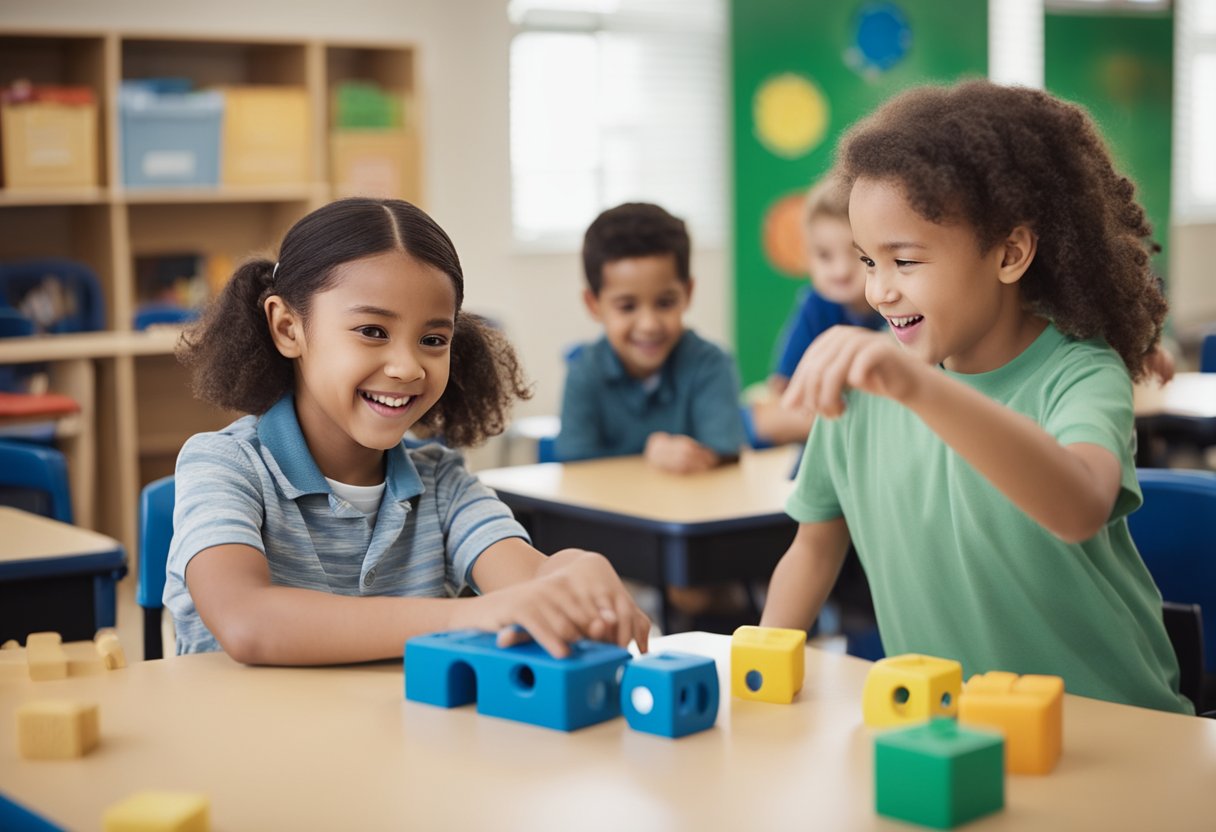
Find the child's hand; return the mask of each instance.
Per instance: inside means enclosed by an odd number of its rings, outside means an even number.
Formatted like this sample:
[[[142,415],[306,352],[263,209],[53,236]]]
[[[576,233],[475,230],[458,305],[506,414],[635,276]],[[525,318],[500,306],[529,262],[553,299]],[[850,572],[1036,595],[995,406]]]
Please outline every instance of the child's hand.
[[[1159,385],[1163,386],[1173,379],[1175,372],[1175,362],[1171,353],[1162,344],[1158,344],[1145,360],[1144,367],[1147,374],[1156,380]]]
[[[716,453],[688,436],[655,431],[648,437],[644,452],[644,459],[651,465],[664,471],[681,474],[696,473],[714,468],[719,461]]]
[[[596,553],[567,548],[552,555],[536,578],[481,596],[479,612],[470,625],[480,629],[499,632],[499,646],[509,646],[525,640],[530,636],[557,659],[569,654],[568,644],[583,638],[612,642],[624,646],[635,640],[641,653],[647,651],[650,620],[637,606],[606,558]]]
[[[782,406],[835,419],[844,412],[844,394],[849,387],[904,402],[914,393],[918,373],[926,366],[901,348],[888,334],[875,332],[859,327],[837,326],[829,329],[816,338],[801,359],[782,400]]]

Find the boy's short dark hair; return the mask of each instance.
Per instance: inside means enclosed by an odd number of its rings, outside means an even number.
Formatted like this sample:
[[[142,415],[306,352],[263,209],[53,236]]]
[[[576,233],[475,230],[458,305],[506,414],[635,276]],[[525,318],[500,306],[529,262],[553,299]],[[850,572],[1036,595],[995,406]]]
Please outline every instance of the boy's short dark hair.
[[[582,255],[587,283],[594,294],[598,295],[601,291],[604,264],[618,260],[655,255],[672,254],[675,260],[678,278],[686,284],[690,279],[690,239],[684,222],[657,205],[648,203],[626,203],[604,211],[594,220],[585,233]]]

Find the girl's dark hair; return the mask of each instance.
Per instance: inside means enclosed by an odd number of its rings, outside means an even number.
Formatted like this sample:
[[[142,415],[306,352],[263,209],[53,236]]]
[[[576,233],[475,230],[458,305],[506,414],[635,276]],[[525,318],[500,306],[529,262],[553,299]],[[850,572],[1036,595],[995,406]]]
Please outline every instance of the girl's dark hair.
[[[424,211],[402,200],[351,198],[330,203],[299,220],[284,236],[277,265],[266,258],[253,258],[243,263],[197,323],[184,332],[178,358],[193,371],[193,391],[198,398],[226,409],[261,415],[294,387],[294,366],[275,347],[263,308],[266,298],[275,293],[306,321],[314,295],[335,285],[337,267],[348,262],[395,249],[449,275],[456,293],[456,325],[451,344],[450,375],[447,388],[434,407],[418,423],[442,433],[447,443],[458,446],[473,445],[504,430],[513,399],[531,397],[516,356],[506,337],[477,315],[460,312],[463,296],[463,272],[455,249],[447,234]]]
[[[1061,331],[1076,338],[1102,337],[1119,353],[1134,380],[1143,376],[1145,358],[1158,343],[1168,305],[1149,266],[1150,252],[1159,251],[1142,207],[1134,199],[1134,183],[1114,170],[1111,156],[1094,123],[1082,109],[1041,91],[974,80],[947,87],[919,87],[900,94],[849,130],[838,149],[837,171],[848,188],[859,178],[898,181],[914,210],[933,223],[963,221],[974,228],[982,251],[987,251],[1019,224],[1029,226],[1038,236],[1037,255],[1019,283],[1027,309],[1052,320]]]

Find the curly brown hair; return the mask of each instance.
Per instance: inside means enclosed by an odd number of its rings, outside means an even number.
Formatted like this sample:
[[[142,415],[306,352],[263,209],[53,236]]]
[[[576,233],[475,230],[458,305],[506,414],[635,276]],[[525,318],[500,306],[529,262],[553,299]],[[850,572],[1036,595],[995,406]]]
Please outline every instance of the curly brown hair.
[[[964,222],[974,228],[982,252],[988,250],[1018,225],[1027,225],[1038,237],[1038,253],[1019,283],[1026,309],[1053,321],[1060,330],[1076,338],[1101,337],[1120,354],[1134,380],[1143,377],[1145,359],[1158,343],[1168,306],[1149,264],[1150,253],[1159,250],[1132,182],[1115,170],[1109,151],[1092,120],[1083,109],[1041,91],[972,80],[949,86],[918,87],[896,96],[849,130],[838,149],[836,170],[849,188],[859,178],[897,181],[913,209],[931,222]]]
[[[429,216],[414,205],[400,200],[350,198],[328,204],[299,220],[284,236],[277,264],[260,256],[244,261],[199,321],[185,332],[178,349],[178,358],[193,371],[193,391],[198,398],[226,409],[261,415],[295,386],[294,361],[281,355],[273,342],[263,304],[274,293],[306,321],[313,296],[334,285],[338,265],[391,250],[401,251],[447,274],[455,287],[457,315],[451,345],[449,384],[436,404],[417,423],[442,434],[444,441],[453,446],[473,446],[505,430],[513,399],[531,397],[515,352],[503,334],[479,316],[461,311],[464,283],[460,262],[450,238]]]

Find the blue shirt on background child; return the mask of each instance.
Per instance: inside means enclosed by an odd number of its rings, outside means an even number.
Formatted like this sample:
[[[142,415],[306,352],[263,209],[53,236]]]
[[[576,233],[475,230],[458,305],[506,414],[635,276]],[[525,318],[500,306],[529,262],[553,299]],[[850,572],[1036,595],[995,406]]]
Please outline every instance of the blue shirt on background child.
[[[778,342],[778,360],[773,373],[788,379],[792,376],[803,354],[818,335],[835,325],[848,325],[859,326],[877,331],[886,327],[886,321],[878,312],[871,310],[865,314],[858,314],[846,306],[826,299],[809,287],[805,287],[799,292],[797,306],[785,324]]]

